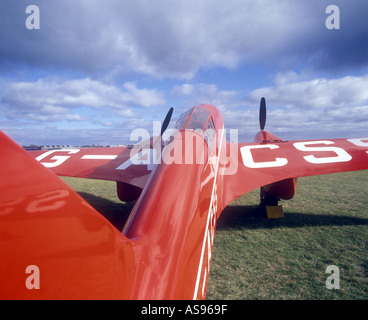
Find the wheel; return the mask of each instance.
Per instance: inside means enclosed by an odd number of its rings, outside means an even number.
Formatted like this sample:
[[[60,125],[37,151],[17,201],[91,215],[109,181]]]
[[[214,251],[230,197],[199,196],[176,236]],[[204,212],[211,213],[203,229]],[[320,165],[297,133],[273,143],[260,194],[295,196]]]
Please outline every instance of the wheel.
[[[260,192],[260,205],[263,206],[277,206],[278,204],[278,197],[269,194],[264,190],[265,189],[261,187]]]

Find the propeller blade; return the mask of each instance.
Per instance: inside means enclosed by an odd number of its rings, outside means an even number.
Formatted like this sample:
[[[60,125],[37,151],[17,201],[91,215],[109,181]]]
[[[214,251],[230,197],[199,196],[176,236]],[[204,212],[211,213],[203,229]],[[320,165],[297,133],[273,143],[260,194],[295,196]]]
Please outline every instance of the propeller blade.
[[[260,103],[259,119],[260,127],[261,130],[264,130],[265,125],[266,121],[266,102],[264,97],[262,97]]]
[[[166,130],[170,122],[173,112],[173,107],[171,107],[168,112],[163,122],[161,129],[161,137],[163,134]]]

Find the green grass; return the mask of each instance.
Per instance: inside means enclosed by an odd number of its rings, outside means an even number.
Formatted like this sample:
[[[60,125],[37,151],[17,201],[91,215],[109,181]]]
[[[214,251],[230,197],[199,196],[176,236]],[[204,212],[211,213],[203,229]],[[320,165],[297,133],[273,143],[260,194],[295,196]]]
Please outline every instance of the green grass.
[[[212,299],[361,299],[367,299],[368,285],[367,271],[368,263],[367,248],[368,224],[368,171],[356,172],[302,178],[298,179],[296,196],[291,201],[281,201],[285,214],[285,219],[269,220],[262,218],[258,207],[259,191],[256,190],[238,199],[225,209],[218,222],[207,298]],[[328,265],[336,265],[340,270],[340,290],[328,290],[325,285],[326,278],[331,274],[324,273]]]
[[[218,222],[215,240],[207,294],[207,299],[325,299],[368,299],[368,225],[368,171],[358,171],[298,179],[296,196],[291,200],[279,202],[284,207],[285,219],[267,220],[257,206],[259,201],[259,190],[255,190],[239,198],[224,210]],[[63,178],[73,189],[77,191],[98,210],[109,217],[118,228],[122,227],[134,204],[121,203],[116,196],[115,183],[111,182],[68,178]],[[329,275],[324,272],[329,265],[336,265],[340,271],[340,289],[330,290],[326,288],[325,281]]]

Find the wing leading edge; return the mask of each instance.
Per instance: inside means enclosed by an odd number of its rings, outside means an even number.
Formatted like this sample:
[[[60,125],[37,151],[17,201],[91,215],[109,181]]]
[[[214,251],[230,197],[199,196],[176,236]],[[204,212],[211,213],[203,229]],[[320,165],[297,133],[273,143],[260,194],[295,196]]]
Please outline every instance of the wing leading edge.
[[[143,141],[142,143],[129,147],[87,148],[75,148],[55,150],[46,150],[28,151],[32,156],[43,165],[57,175],[62,176],[117,181],[117,192],[121,201],[132,201],[137,200],[149,177],[154,163],[154,156],[159,155],[161,150],[161,145],[160,140],[153,138],[149,141]]]

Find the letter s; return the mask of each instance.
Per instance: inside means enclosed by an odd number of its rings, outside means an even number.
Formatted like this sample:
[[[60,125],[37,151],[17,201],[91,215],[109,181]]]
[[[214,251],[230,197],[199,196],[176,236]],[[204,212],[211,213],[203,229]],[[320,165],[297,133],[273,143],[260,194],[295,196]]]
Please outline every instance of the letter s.
[[[309,142],[299,142],[293,144],[295,148],[301,151],[312,152],[314,151],[332,152],[336,153],[337,156],[331,157],[325,157],[317,158],[313,155],[304,156],[304,158],[307,162],[315,164],[321,164],[330,163],[345,162],[349,161],[353,158],[343,149],[338,147],[307,147],[307,145],[319,144],[323,144],[328,145],[335,144],[331,141],[311,141]]]
[[[346,140],[350,142],[351,143],[352,143],[357,146],[362,147],[367,147],[368,149],[368,138],[357,138],[355,139],[348,139]],[[364,151],[367,153],[368,155],[368,151]],[[367,140],[367,142],[364,141]]]

